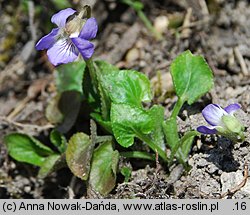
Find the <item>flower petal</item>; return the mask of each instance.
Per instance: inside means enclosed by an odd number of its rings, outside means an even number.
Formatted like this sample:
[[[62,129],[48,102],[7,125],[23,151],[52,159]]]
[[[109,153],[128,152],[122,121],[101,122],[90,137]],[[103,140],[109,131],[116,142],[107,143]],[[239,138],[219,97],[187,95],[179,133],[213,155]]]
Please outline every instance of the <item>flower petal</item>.
[[[220,125],[221,123],[221,118],[223,115],[227,115],[228,113],[218,105],[216,104],[209,104],[202,110],[202,114],[205,119],[210,125],[215,126]]]
[[[58,33],[59,29],[60,28],[54,28],[50,33],[43,37],[37,42],[36,46],[35,46],[37,50],[41,50],[48,49],[53,45],[56,40],[56,38],[55,38]]]
[[[65,64],[71,62],[73,62],[78,57],[79,53],[79,52],[72,42],[64,38],[63,39],[59,39],[49,50],[48,48],[47,54],[50,61],[54,66],[56,66],[60,64]]]
[[[79,38],[71,38],[72,41],[78,49],[81,54],[85,60],[90,59],[94,52],[94,45],[90,42],[86,40]]]
[[[75,10],[71,8],[67,8],[67,9],[62,10],[52,16],[51,21],[51,22],[55,24],[59,27],[61,27],[59,28],[65,27],[66,21],[69,16],[74,14],[76,12]]]
[[[225,108],[224,109],[228,114],[232,114],[237,110],[241,108],[240,104],[236,103],[235,104],[231,104],[229,105]]]
[[[197,129],[197,131],[203,134],[216,134],[217,132],[217,130],[215,128],[206,126],[199,126]]]
[[[92,17],[93,18],[89,18],[84,25],[79,35],[79,37],[83,39],[88,40],[95,38],[98,30],[98,27],[96,19]]]

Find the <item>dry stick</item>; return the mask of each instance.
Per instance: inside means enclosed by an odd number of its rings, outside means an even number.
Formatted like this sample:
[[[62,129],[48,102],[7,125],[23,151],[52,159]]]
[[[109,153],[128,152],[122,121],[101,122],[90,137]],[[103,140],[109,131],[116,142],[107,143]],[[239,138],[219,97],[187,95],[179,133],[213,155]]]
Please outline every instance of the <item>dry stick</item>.
[[[246,162],[244,165],[244,177],[241,183],[235,187],[230,190],[229,190],[226,192],[220,195],[220,198],[223,198],[227,196],[228,195],[233,194],[238,191],[243,187],[244,187],[247,181],[248,177],[248,165]]]
[[[0,124],[2,123],[6,123],[17,127],[24,128],[28,128],[33,129],[39,132],[50,129],[50,128],[54,128],[54,125],[50,124],[49,124],[42,126],[29,124],[25,124],[17,122],[12,120],[7,117],[3,116],[0,116]]]
[[[244,75],[244,76],[248,76],[249,75],[249,71],[248,70],[244,59],[238,47],[235,47],[234,50],[235,55],[239,63],[241,68]]]
[[[49,78],[43,79],[37,79],[37,80],[33,82],[33,84],[29,86],[27,94],[27,96],[19,102],[18,103],[14,109],[7,115],[8,120],[10,120],[10,121],[24,109],[27,103],[37,96],[39,93],[43,91],[48,84],[50,80],[50,76]]]
[[[33,49],[33,44],[32,46],[28,45],[31,44],[35,43],[37,36],[36,28],[34,24],[34,17],[35,11],[34,2],[32,1],[28,1],[29,20],[29,24],[31,36],[32,40],[28,42],[26,48],[24,48],[20,55],[22,60],[22,61],[18,63],[23,63],[27,61],[30,56],[31,56],[32,52],[30,48],[31,46]],[[26,97],[21,101],[19,103],[16,107],[8,116],[8,120],[10,120],[15,117],[18,113],[22,111],[27,103],[33,98],[27,97]],[[30,42],[32,43],[29,43]]]
[[[187,28],[191,28],[199,26],[203,26],[203,25],[208,23],[210,20],[208,16],[203,19],[198,21],[191,22],[187,25],[185,26],[183,25],[177,28],[177,30],[181,30],[180,31]]]
[[[209,12],[207,4],[205,0],[199,0],[199,3],[201,8],[202,14],[206,16],[207,15],[209,15]]]
[[[156,150],[155,154],[156,164],[155,175],[154,182],[155,182],[158,176],[159,170],[160,170],[159,157],[158,151]]]
[[[186,38],[189,37],[189,36],[191,32],[189,28],[187,28],[185,27],[190,25],[190,21],[192,16],[192,8],[188,8],[187,11],[187,13],[186,13],[184,21],[182,26],[183,28],[181,35],[182,38]]]
[[[16,107],[15,107],[13,111],[12,111],[8,114],[7,119],[10,121],[19,113],[25,108],[26,104],[30,101],[30,97],[26,96],[28,97],[26,97],[18,103]]]
[[[32,40],[35,41],[37,37],[36,25],[35,27],[34,22],[35,9],[34,2],[32,1],[28,1],[29,21],[29,25],[31,33]]]

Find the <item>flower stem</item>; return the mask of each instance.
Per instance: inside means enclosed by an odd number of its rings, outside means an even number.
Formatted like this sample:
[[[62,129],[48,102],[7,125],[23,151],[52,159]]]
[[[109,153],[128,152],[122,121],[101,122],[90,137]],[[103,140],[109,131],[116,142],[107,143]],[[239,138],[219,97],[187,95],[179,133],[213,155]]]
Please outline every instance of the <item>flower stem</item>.
[[[162,159],[166,162],[168,162],[168,159],[166,155],[166,152],[160,148],[160,147],[153,142],[151,138],[146,135],[140,134],[137,132],[135,132],[138,138],[147,144],[154,152],[158,152],[158,153]]]
[[[185,102],[185,100],[184,100],[180,97],[179,97],[175,105],[171,115],[170,118],[171,118],[174,119],[172,118],[176,119],[182,107]]]
[[[186,133],[185,134],[181,139],[180,144],[182,145],[185,141],[194,136],[200,136],[200,133],[194,130],[192,130]]]
[[[142,10],[137,10],[137,13],[139,17],[147,28],[149,29],[157,40],[161,40],[163,39],[161,33],[160,33],[157,31],[156,30],[153,26],[149,19],[146,16]]]
[[[142,2],[139,0],[119,0],[122,2],[133,8],[136,12],[138,16],[142,21],[146,27],[147,27],[149,31],[151,31],[154,36],[157,40],[162,40],[163,38],[161,33],[156,30],[152,24],[143,11],[144,6]]]
[[[179,98],[178,99],[176,103],[169,119],[167,119],[163,125],[164,132],[166,137],[167,144],[170,146],[171,150],[171,155],[169,160],[169,164],[170,166],[179,148],[181,143],[178,132],[177,117],[185,101],[185,99]],[[181,164],[185,163],[181,157],[178,158],[178,159]]]
[[[107,108],[111,105],[108,103],[108,99],[101,84],[100,84],[102,79],[102,75],[100,69],[96,66],[92,60],[93,59],[90,59],[86,61],[86,64],[89,70],[90,76],[93,83],[95,92],[98,94],[101,101],[102,116],[105,121],[109,120],[109,108]]]
[[[97,70],[95,68],[94,64],[92,60],[93,59],[90,59],[85,61],[88,68],[91,79],[94,85],[96,91],[98,91],[98,79],[97,75],[98,77]]]

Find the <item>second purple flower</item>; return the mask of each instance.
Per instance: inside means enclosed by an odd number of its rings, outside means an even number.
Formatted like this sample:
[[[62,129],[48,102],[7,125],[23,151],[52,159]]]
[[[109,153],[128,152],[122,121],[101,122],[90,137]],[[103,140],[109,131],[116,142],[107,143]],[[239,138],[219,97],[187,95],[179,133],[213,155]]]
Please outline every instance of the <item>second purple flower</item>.
[[[71,20],[67,22],[68,18],[76,13],[76,11],[70,8],[67,8],[53,15],[51,19],[51,22],[57,25],[57,28],[52,29],[52,31],[47,35],[41,38],[36,45],[36,50],[43,50],[47,49],[47,54],[49,59],[51,63],[55,66],[68,63],[75,61],[80,54],[82,55],[83,59],[87,60],[93,55],[94,51],[94,44],[88,41],[96,37],[97,32],[98,28],[95,18],[83,19],[80,17],[76,16]]]

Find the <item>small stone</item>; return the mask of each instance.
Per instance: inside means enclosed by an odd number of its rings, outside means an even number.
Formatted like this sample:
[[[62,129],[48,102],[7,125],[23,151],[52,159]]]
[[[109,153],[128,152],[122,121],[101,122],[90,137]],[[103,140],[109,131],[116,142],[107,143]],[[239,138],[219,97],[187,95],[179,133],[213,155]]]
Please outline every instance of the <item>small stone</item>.
[[[169,24],[169,21],[167,17],[165,16],[158,16],[154,21],[154,26],[157,32],[161,33],[165,32]]]
[[[140,53],[138,49],[137,48],[133,48],[129,50],[126,55],[125,60],[129,63],[136,61],[138,58],[139,60],[140,54]]]
[[[239,184],[240,184],[243,179],[242,171],[238,170],[237,172],[232,172],[226,173],[228,172],[223,172],[220,179],[221,180],[222,188],[222,193],[227,192],[227,191],[232,189]]]
[[[24,189],[25,192],[28,193],[31,191],[31,187],[29,186],[25,186]]]

